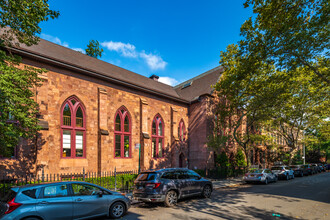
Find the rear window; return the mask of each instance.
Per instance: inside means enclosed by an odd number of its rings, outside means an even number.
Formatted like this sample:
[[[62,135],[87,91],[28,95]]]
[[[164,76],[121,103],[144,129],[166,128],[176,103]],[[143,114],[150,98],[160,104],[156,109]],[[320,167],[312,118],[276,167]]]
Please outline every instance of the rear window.
[[[157,175],[156,173],[143,173],[139,174],[136,180],[137,181],[150,181],[155,179]]]
[[[15,197],[17,193],[12,190],[8,190],[10,191],[2,198],[1,197],[1,201],[7,203],[15,198]]]
[[[282,170],[282,167],[272,167],[271,170]]]
[[[36,189],[32,189],[30,190],[26,190],[21,193],[31,198],[36,199]]]
[[[299,166],[293,165],[289,167],[293,168],[299,168]]]

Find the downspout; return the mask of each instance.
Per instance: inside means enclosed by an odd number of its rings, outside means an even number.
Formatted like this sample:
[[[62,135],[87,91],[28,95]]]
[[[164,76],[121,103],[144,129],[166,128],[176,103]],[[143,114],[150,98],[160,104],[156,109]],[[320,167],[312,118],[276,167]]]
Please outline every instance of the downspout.
[[[98,152],[97,159],[97,172],[100,173],[101,171],[101,136],[100,119],[100,88],[98,88],[98,122],[97,120],[98,128],[98,134],[97,149],[98,149],[97,152]]]

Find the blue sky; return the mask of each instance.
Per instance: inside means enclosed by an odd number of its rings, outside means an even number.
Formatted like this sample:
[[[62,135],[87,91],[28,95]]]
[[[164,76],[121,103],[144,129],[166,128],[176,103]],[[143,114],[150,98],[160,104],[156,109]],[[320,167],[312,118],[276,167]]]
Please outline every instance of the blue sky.
[[[174,85],[198,75],[208,70],[218,66],[220,51],[224,50],[228,44],[236,43],[240,38],[239,34],[241,24],[252,15],[252,9],[244,9],[242,0],[229,1],[221,0],[178,0],[174,1],[170,0],[116,0],[95,0],[91,1],[85,0],[49,0],[50,9],[60,11],[59,19],[50,20],[41,24],[42,31],[41,37],[70,48],[83,51],[90,40],[98,40],[101,44],[104,51],[101,59],[108,62],[148,77],[153,74],[159,75],[162,82]]]

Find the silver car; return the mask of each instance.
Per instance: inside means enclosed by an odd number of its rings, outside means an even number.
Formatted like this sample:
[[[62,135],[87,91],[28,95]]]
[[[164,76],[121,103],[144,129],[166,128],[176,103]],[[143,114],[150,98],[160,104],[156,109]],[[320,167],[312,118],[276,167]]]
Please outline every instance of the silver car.
[[[244,181],[248,183],[253,182],[253,183],[260,182],[266,184],[267,184],[270,182],[276,182],[278,178],[277,175],[268,169],[253,169],[244,175],[243,180]]]
[[[0,202],[0,219],[4,220],[11,219],[18,220],[23,219],[36,220],[45,219],[43,220],[60,219],[84,219],[101,216],[109,216],[112,218],[119,218],[123,216],[131,206],[130,200],[126,197],[117,192],[113,192],[99,186],[90,183],[73,181],[75,182],[61,182],[36,185],[29,185],[11,188],[11,189]]]
[[[282,178],[286,180],[293,179],[294,179],[295,175],[294,177],[294,172],[290,167],[283,165],[281,166],[274,166],[271,168],[272,172],[273,172],[277,174],[279,178]]]

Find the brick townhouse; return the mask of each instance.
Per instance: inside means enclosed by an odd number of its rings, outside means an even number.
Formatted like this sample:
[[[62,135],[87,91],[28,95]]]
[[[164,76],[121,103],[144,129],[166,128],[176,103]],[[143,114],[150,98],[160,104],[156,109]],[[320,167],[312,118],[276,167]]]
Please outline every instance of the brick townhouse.
[[[158,82],[158,77],[154,75],[148,78],[130,71],[61,46],[41,39],[38,45],[28,47],[24,46],[7,49],[13,53],[22,56],[22,64],[48,69],[47,73],[40,75],[43,80],[42,86],[35,89],[35,98],[40,106],[40,113],[39,118],[42,129],[37,140],[22,141],[12,158],[0,158],[0,171],[8,173],[12,171],[30,172],[33,170],[43,168],[46,173],[80,172],[84,169],[88,172],[100,172],[113,170],[116,166],[117,170],[147,169],[161,167],[178,167],[203,168],[212,166],[212,153],[207,149],[206,138],[210,132],[207,113],[213,90],[211,86],[218,81],[222,71],[222,67],[217,67],[183,83],[174,87]]]

